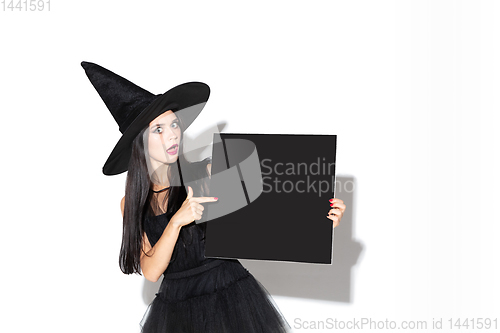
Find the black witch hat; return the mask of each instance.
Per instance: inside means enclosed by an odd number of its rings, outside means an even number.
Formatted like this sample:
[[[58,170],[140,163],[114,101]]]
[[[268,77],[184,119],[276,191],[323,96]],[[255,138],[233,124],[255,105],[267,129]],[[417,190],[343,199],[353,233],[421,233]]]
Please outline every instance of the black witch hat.
[[[138,86],[122,77],[96,64],[84,61],[81,64],[91,82],[105,103],[118,125],[122,136],[118,141],[103,167],[103,174],[108,175],[116,175],[127,171],[132,149],[132,143],[135,138],[150,122],[163,113],[169,110],[175,111],[184,110],[178,114],[184,125],[184,130],[193,122],[202,110],[208,100],[210,92],[209,86],[201,82],[190,82],[179,85],[169,90],[163,94],[155,95]]]

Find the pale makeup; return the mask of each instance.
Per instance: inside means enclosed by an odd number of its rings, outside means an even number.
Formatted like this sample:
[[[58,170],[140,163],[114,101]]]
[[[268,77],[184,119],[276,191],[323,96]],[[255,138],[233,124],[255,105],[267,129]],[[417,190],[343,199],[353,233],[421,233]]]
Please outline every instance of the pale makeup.
[[[179,121],[175,113],[170,110],[168,110],[150,122],[148,130],[148,146],[150,162],[153,170],[157,170],[160,168],[165,168],[166,164],[170,164],[177,161],[179,148],[181,137],[181,130],[179,126]]]

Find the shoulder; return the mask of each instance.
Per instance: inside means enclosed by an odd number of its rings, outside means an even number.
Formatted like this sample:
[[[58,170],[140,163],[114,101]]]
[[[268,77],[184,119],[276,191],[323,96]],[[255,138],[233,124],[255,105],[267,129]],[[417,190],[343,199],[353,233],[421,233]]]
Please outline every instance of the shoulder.
[[[199,167],[200,172],[208,172],[209,176],[211,173],[211,168],[212,158],[210,157],[206,157],[206,158],[200,161],[196,162],[195,163],[197,167]]]
[[[211,163],[208,163],[206,167],[207,169],[208,174],[211,175]]]
[[[201,161],[206,165],[206,170],[208,175],[211,176],[211,172],[212,158],[210,157],[208,157]]]
[[[122,217],[124,214],[124,208],[125,202],[125,198],[124,196],[121,200],[120,206],[121,206]]]

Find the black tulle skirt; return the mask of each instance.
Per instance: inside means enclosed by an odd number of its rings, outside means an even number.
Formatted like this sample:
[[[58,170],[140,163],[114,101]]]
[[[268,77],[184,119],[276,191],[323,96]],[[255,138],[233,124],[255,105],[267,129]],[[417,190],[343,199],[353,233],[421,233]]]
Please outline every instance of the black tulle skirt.
[[[290,327],[276,306],[267,290],[236,260],[215,260],[203,266],[183,272],[166,274],[155,298],[149,306],[141,323],[142,333],[269,333],[290,332]]]

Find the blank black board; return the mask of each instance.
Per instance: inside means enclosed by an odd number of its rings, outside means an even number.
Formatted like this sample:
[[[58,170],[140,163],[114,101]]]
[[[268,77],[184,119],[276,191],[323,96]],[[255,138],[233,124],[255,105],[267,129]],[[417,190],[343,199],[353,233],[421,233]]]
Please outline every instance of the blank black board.
[[[212,177],[210,187],[210,195],[219,197],[219,202],[230,199],[233,193],[213,193],[222,186],[216,182],[223,182],[223,177],[214,177],[215,174],[224,172],[229,167],[235,167],[235,161],[242,161],[241,156],[235,159],[230,157],[239,154],[244,150],[235,149],[234,145],[226,145],[233,139],[249,140],[254,144],[257,152],[262,180],[262,193],[247,205],[231,213],[206,222],[205,256],[215,258],[229,258],[328,264],[332,264],[333,234],[332,221],[326,217],[331,208],[329,199],[335,196],[335,179],[336,135],[244,134],[216,133],[213,142],[222,142],[225,151],[214,149],[212,159]],[[243,183],[243,187],[252,185]]]

